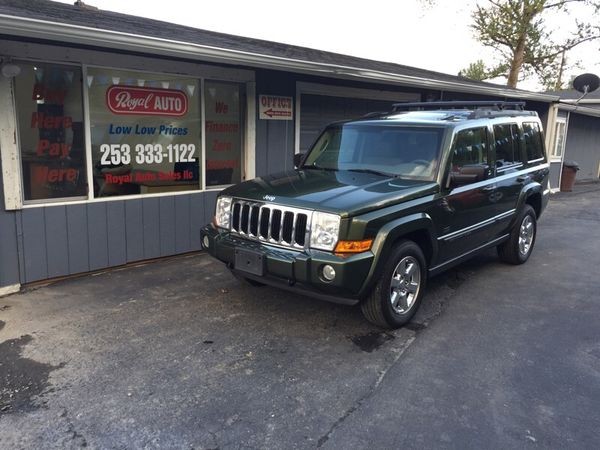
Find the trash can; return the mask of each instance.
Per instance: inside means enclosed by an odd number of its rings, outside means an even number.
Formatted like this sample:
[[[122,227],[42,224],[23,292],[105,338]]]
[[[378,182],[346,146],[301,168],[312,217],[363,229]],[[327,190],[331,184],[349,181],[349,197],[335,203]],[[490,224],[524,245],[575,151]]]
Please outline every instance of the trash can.
[[[560,187],[560,191],[571,192],[573,189],[577,172],[579,170],[579,166],[577,162],[571,161],[564,161],[563,165],[561,177]]]

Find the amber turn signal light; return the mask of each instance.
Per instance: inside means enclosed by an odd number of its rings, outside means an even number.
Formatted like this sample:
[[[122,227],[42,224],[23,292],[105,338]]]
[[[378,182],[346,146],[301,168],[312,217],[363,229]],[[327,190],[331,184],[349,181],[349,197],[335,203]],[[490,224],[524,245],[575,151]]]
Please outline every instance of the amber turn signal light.
[[[368,240],[354,241],[339,241],[336,246],[334,252],[337,253],[357,253],[364,252],[370,250],[371,246],[373,242],[373,239],[366,239]]]

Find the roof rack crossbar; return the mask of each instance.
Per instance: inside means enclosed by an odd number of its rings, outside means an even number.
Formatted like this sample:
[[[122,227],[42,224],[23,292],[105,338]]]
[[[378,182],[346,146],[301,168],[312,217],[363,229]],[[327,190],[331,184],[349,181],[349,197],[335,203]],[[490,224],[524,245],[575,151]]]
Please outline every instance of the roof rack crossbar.
[[[422,102],[403,102],[393,104],[393,112],[415,110],[430,110],[453,109],[493,109],[497,111],[510,110],[523,111],[526,103],[522,101],[515,101],[511,102],[496,100],[487,100],[485,101],[444,101]]]

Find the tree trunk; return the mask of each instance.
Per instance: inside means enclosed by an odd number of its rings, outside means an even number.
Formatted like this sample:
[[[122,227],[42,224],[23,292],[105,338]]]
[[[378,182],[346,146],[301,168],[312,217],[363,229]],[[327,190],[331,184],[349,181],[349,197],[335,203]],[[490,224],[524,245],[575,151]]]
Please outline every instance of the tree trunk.
[[[525,35],[521,35],[518,40],[517,45],[514,52],[513,57],[510,63],[510,67],[507,84],[509,87],[516,88],[517,86],[519,75],[523,64],[525,51],[525,42],[526,38]]]
[[[561,61],[554,88],[557,92],[558,91],[562,89],[562,76],[563,78],[564,69],[566,61],[566,51],[567,50],[563,49],[561,57]]]

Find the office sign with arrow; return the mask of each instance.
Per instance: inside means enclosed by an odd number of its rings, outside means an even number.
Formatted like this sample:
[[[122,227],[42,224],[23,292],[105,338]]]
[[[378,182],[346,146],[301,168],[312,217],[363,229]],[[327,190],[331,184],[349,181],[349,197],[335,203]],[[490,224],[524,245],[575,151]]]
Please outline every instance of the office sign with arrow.
[[[275,96],[267,95],[259,95],[259,118],[267,120],[293,120],[293,101],[292,97]]]

